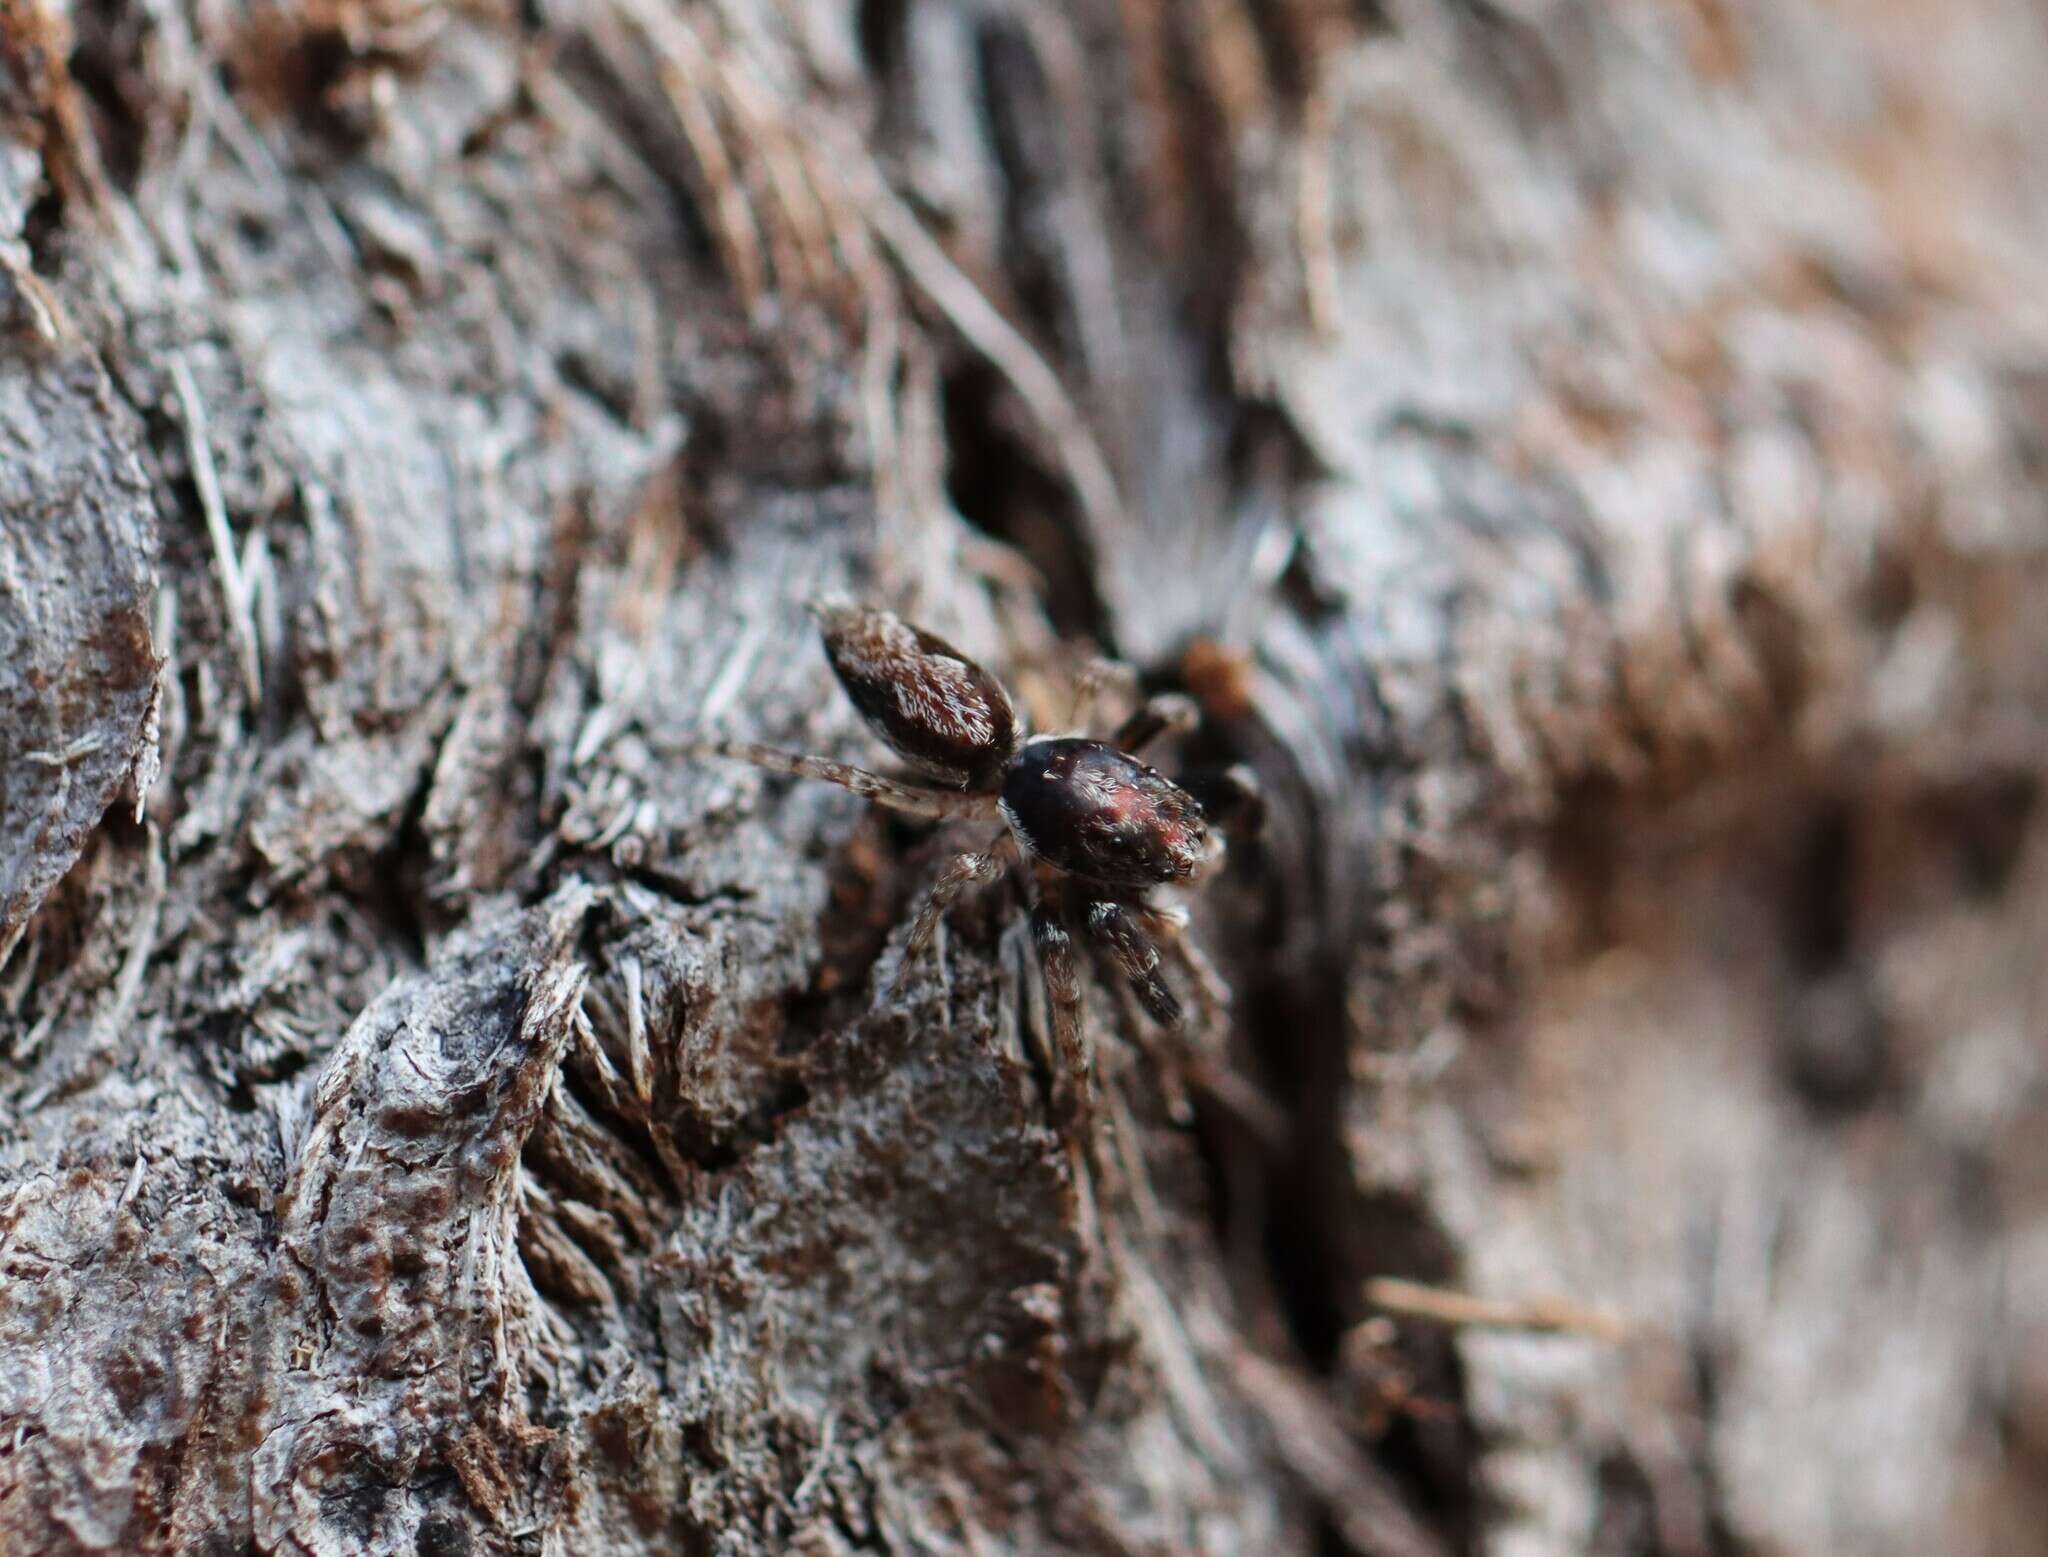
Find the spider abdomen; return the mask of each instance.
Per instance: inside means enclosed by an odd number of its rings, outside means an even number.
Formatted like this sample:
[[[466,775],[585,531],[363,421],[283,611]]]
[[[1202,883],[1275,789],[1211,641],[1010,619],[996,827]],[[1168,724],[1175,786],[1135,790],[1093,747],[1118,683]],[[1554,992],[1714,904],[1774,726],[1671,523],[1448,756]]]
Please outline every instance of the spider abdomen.
[[[831,668],[871,729],[921,775],[953,788],[990,790],[1016,742],[1016,718],[1007,693],[994,678],[944,640],[885,611],[829,600],[814,605]]]
[[[1141,887],[1191,879],[1208,857],[1208,833],[1201,807],[1194,797],[1153,769],[1101,741],[1076,738],[1051,738],[1029,741],[1015,754],[1004,774],[1001,809],[1026,851],[1065,872],[1107,884]]]

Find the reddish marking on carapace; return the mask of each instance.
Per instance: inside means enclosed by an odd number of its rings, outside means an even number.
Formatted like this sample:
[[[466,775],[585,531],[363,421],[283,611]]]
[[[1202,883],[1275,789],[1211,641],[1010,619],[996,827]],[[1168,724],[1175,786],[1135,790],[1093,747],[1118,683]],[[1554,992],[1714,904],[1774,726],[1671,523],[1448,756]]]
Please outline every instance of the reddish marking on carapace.
[[[1002,795],[1003,812],[1030,853],[1071,874],[1107,884],[1138,888],[1192,879],[1206,857],[1208,837],[1199,806],[1192,796],[1155,770],[1102,742],[1077,738],[1032,740],[1020,749],[1005,773]]]

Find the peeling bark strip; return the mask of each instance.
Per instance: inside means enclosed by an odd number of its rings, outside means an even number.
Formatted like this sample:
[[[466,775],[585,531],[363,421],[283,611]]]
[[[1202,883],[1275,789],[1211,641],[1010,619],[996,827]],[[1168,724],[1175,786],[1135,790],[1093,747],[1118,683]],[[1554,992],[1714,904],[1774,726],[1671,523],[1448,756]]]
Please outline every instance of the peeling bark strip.
[[[157,518],[139,465],[134,420],[113,401],[104,373],[88,353],[18,341],[18,355],[0,365],[0,966],[50,889],[76,861],[93,828],[141,764],[153,762],[157,659],[151,649],[150,619],[156,587]]]
[[[2008,1556],[2048,1526],[2048,1047],[2048,806],[2048,219],[2048,42],[2035,1],[1089,0],[590,0],[577,6],[0,4],[0,1554],[668,1557],[1810,1554]],[[911,920],[963,830],[696,754],[706,737],[869,764],[878,753],[817,653],[801,602],[845,595],[930,626],[1052,728],[1091,656],[1115,652],[1205,715],[1169,761],[1255,767],[1270,825],[1193,911],[1192,1054],[1150,1040],[1155,968],[1113,915],[1103,927],[1137,994],[1041,912],[1056,997],[1034,978],[1032,916],[1004,887],[963,893],[916,960]],[[1071,1153],[1047,1087],[1086,1037],[1102,1069],[1100,1130]]]

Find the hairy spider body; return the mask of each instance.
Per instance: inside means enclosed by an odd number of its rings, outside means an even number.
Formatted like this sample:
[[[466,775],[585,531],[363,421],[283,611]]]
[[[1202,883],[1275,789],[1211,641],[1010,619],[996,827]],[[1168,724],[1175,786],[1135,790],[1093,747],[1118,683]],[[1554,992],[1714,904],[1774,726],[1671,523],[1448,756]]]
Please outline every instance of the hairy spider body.
[[[836,602],[813,605],[835,674],[871,729],[915,771],[948,787],[980,790],[990,787],[1017,743],[1017,720],[1007,692],[994,678],[942,640],[888,613]]]
[[[1025,852],[1066,873],[1109,885],[1139,888],[1192,880],[1211,857],[1210,840],[1202,807],[1188,791],[1137,760],[1102,741],[1067,737],[1034,739],[1023,744],[1006,766],[999,804],[1001,814]]]
[[[926,782],[906,782],[830,760],[741,742],[707,739],[701,748],[786,774],[831,781],[890,808],[930,818],[1001,820],[1005,830],[980,850],[960,854],[942,870],[908,937],[898,976],[925,952],[950,904],[970,885],[994,880],[1020,858],[1028,865],[1031,926],[1050,1009],[1063,1099],[1070,1117],[1087,1111],[1087,1058],[1079,1037],[1080,991],[1074,943],[1083,934],[1114,961],[1149,1017],[1170,1030],[1182,1025],[1182,1006],[1161,973],[1162,943],[1209,1005],[1219,998],[1215,977],[1180,937],[1185,917],[1148,901],[1151,889],[1195,881],[1221,854],[1212,827],[1254,824],[1258,809],[1257,790],[1243,768],[1207,771],[1176,783],[1133,753],[1162,735],[1192,729],[1196,714],[1189,700],[1167,694],[1149,701],[1110,738],[1027,735],[1002,684],[945,641],[884,611],[833,600],[813,606],[832,668],[869,727]]]

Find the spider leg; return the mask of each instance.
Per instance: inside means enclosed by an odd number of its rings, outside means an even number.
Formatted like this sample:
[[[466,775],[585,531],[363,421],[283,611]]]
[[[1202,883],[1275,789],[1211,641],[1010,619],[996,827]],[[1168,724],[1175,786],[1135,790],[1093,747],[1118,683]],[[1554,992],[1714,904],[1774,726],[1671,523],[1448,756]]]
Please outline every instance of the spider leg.
[[[1097,702],[1104,691],[1115,689],[1136,692],[1136,674],[1132,667],[1115,660],[1097,658],[1089,661],[1077,679],[1074,699],[1068,722],[1071,729],[1085,733],[1090,729]]]
[[[787,752],[749,742],[707,737],[693,744],[696,751],[733,758],[773,772],[832,783],[893,810],[928,818],[997,818],[996,798],[992,795],[930,788],[907,784],[861,768],[826,759]]]
[[[1155,695],[1122,723],[1110,740],[1119,751],[1134,754],[1164,735],[1183,736],[1196,729],[1200,719],[1199,709],[1192,699],[1180,693],[1163,693]]]
[[[994,880],[1010,862],[1016,847],[1013,836],[1006,831],[984,850],[958,854],[940,875],[915,921],[898,968],[897,978],[900,982],[905,970],[922,957],[933,939],[944,915],[969,885]]]
[[[1160,952],[1128,908],[1115,901],[1097,900],[1088,903],[1086,923],[1090,935],[1109,949],[1150,1018],[1168,1032],[1177,1032],[1183,1027],[1184,1015],[1180,1002],[1159,973]]]
[[[1166,1103],[1168,1116],[1181,1125],[1190,1124],[1195,1116],[1187,1095],[1190,1076],[1204,1074],[1213,1067],[1206,1058],[1188,1053],[1186,1019],[1180,1002],[1160,975],[1161,948],[1179,948],[1178,929],[1184,921],[1171,910],[1157,909],[1137,898],[1127,904],[1102,899],[1088,904],[1088,931],[1116,960],[1136,1001],[1165,1034],[1167,1042],[1154,1044],[1130,1034],[1156,1072],[1158,1085]],[[1213,1014],[1205,998],[1202,1002],[1204,1019]],[[1205,1021],[1201,1037],[1214,1031]],[[1154,934],[1141,926],[1155,926]]]
[[[1231,999],[1229,987],[1204,952],[1186,935],[1187,917],[1183,910],[1136,902],[1130,908],[1154,936],[1163,957],[1173,960],[1193,990],[1201,1018],[1193,1036],[1204,1041],[1196,1050],[1172,1063],[1171,1075],[1185,1074],[1185,1080],[1224,1108],[1265,1145],[1276,1150],[1286,1141],[1288,1127],[1284,1113],[1252,1082],[1236,1072],[1214,1046],[1223,1037]],[[1179,1118],[1186,1107],[1183,1099],[1174,1116]]]
[[[1063,910],[1064,905],[1056,888],[1033,904],[1031,926],[1047,997],[1055,1050],[1057,1109],[1085,1140],[1092,1134],[1092,1099],[1089,1057],[1081,1035],[1081,990],[1072,937]]]
[[[1134,908],[1137,916],[1154,937],[1163,954],[1172,959],[1186,976],[1195,993],[1205,1031],[1215,1028],[1228,1009],[1231,997],[1229,987],[1207,956],[1186,936],[1187,918],[1184,910],[1140,903]]]
[[[1227,766],[1195,769],[1178,776],[1175,782],[1196,798],[1207,818],[1233,836],[1253,836],[1263,824],[1265,805],[1263,791],[1252,771],[1242,763]]]

